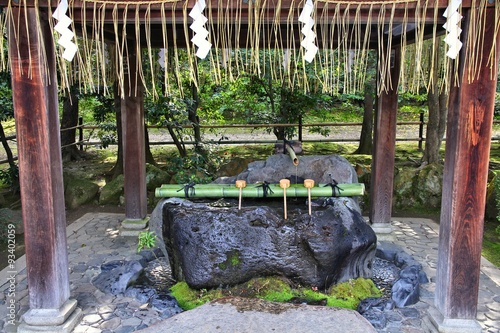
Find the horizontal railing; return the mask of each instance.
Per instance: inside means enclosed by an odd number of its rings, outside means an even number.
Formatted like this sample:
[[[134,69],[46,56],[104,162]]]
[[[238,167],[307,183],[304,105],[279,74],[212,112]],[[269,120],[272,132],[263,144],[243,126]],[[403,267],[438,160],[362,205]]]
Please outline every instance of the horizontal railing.
[[[338,138],[304,139],[303,132],[303,128],[314,127],[343,127],[362,126],[362,122],[347,122],[339,123],[335,122],[302,124],[301,122],[290,124],[238,124],[216,125],[199,125],[199,129],[252,129],[282,127],[297,127],[298,137],[298,141],[304,142],[315,143],[346,142],[359,142],[359,136],[356,138]],[[79,118],[79,125],[68,128],[61,128],[61,132],[73,129],[77,130],[78,140],[70,145],[61,146],[63,148],[72,145],[77,145],[81,151],[86,146],[101,146],[103,143],[99,141],[91,141],[91,137],[84,139],[84,131],[100,129],[101,127],[97,125],[87,125],[83,124],[82,118]],[[426,123],[422,113],[419,121],[405,121],[397,122],[397,126],[411,125],[418,126],[418,136],[414,137],[396,138],[397,142],[418,142],[419,149],[422,149],[422,144],[425,140],[424,134],[424,127]],[[238,145],[239,144],[273,144],[280,141],[271,139],[261,140],[257,139],[247,140],[231,140],[222,138],[217,140],[211,139],[202,141],[203,143],[212,144]],[[150,141],[149,145],[174,145],[175,141]],[[167,126],[150,125],[147,129],[167,129]],[[189,140],[181,143],[188,145],[196,144],[196,141]],[[15,141],[16,135],[11,135],[5,138],[10,141]],[[184,125],[183,128],[193,128],[193,125]],[[500,124],[500,120],[494,120],[493,124]],[[500,137],[492,137],[491,140],[500,140]],[[7,160],[0,160],[0,164],[7,163]],[[109,145],[117,145],[115,143]],[[13,159],[17,160],[17,156]]]

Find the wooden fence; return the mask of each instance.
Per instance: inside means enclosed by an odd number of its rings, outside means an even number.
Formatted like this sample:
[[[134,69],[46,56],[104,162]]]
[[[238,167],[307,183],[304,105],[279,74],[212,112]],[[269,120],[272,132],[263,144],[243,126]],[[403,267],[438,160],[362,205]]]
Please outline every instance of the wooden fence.
[[[362,123],[352,122],[346,122],[342,123],[316,123],[304,124],[300,123],[290,124],[242,124],[220,125],[200,125],[200,129],[257,129],[279,127],[297,127],[297,140],[303,142],[359,142],[359,134],[357,138],[321,138],[309,139],[304,136],[304,128],[317,127],[317,128],[328,127],[328,128],[362,126]],[[99,141],[91,141],[91,135],[96,129],[100,129],[100,126],[90,125],[84,125],[81,117],[78,125],[74,127],[61,129],[63,131],[77,128],[77,140],[71,145],[78,145],[80,150],[84,150],[84,146],[102,146],[103,143]],[[409,125],[418,127],[418,132],[417,136],[413,137],[396,138],[396,141],[418,142],[419,149],[422,149],[422,145],[425,140],[424,131],[425,122],[423,113],[421,113],[419,121],[412,121],[398,122],[397,126]],[[270,144],[278,142],[277,140],[260,140],[256,139],[246,140],[231,140],[222,138],[218,140],[210,139],[203,143],[234,145],[241,144]],[[174,141],[150,141],[149,145],[173,145]],[[148,126],[148,129],[166,129],[166,127],[158,126]],[[8,140],[15,141],[15,134],[6,138]],[[183,143],[188,145],[196,143],[193,141],[183,141]],[[0,164],[7,163],[7,160],[0,160]],[[492,137],[492,140],[500,140],[500,137]],[[90,131],[86,140],[84,133]],[[500,124],[500,121],[495,120],[493,124]],[[192,126],[183,126],[186,128],[192,128]]]

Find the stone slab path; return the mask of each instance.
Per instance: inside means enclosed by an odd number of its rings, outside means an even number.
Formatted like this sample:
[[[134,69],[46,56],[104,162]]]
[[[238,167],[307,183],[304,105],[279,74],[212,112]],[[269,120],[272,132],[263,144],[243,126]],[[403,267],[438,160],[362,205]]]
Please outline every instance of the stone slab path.
[[[144,332],[164,332],[158,328],[164,327],[162,321],[166,319],[166,325],[175,325],[182,317],[167,319],[172,313],[161,312],[130,297],[106,295],[92,285],[91,280],[99,274],[101,264],[115,260],[126,260],[141,259],[136,253],[137,240],[133,237],[120,237],[118,228],[124,216],[120,214],[97,213],[85,215],[67,227],[71,297],[78,300],[78,305],[83,311],[83,319],[75,329],[74,333],[111,332],[124,333],[148,329]],[[421,301],[407,309],[411,310],[398,309],[389,321],[386,327],[378,332],[412,332],[437,332],[430,321],[427,311],[432,307],[434,295],[438,237],[439,226],[429,219],[402,218],[393,222],[393,242],[401,246],[420,263],[432,282],[421,287]],[[28,310],[28,294],[25,264],[25,256],[16,261],[14,270],[7,268],[0,272],[0,332],[15,332],[21,315]],[[483,328],[483,332],[500,333],[500,270],[484,259],[481,264],[481,275],[477,319]],[[232,318],[237,319],[228,312],[221,311],[221,307],[208,306],[197,311],[197,316],[214,319],[219,318],[225,313]],[[322,332],[318,320],[304,320],[300,332]],[[15,314],[12,314],[7,306],[11,299],[9,295],[13,274],[16,280],[14,293],[16,306]],[[249,323],[232,321],[232,327],[244,327]],[[171,332],[183,332],[179,325],[179,331],[169,327]],[[220,328],[219,332],[235,332]],[[11,322],[11,313],[14,318]],[[287,317],[286,321],[293,320]],[[187,316],[185,311],[182,316]]]

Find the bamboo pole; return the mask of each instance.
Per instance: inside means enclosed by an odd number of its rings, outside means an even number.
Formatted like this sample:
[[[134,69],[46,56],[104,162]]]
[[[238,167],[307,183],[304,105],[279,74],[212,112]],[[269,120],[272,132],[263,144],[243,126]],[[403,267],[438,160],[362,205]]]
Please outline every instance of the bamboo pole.
[[[156,197],[202,198],[212,198],[231,197],[238,198],[240,194],[240,189],[233,184],[203,184],[189,185],[186,192],[185,185],[177,184],[166,184],[156,189],[155,192]],[[353,183],[351,184],[339,184],[335,187],[330,184],[319,184],[309,189],[302,184],[291,184],[287,191],[288,197],[308,197],[309,190],[312,197],[334,197],[360,196],[365,193],[365,187],[363,183]],[[283,189],[277,184],[248,184],[245,188],[241,188],[241,198],[262,198],[266,197],[275,198],[283,197]]]
[[[285,143],[285,147],[287,151],[290,156],[291,159],[294,166],[298,166],[299,162],[299,161],[296,155],[294,150],[293,149],[290,145]]]

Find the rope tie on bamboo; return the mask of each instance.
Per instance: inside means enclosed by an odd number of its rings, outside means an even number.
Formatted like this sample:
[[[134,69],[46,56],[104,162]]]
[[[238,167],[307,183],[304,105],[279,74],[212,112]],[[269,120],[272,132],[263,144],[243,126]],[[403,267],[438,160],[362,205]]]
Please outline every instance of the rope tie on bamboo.
[[[290,187],[290,180],[286,179],[281,179],[279,184],[282,189],[283,189],[284,203],[284,218],[286,221],[287,217],[287,204],[286,193],[286,189]]]
[[[258,189],[258,187],[262,187],[263,189],[263,196],[264,198],[267,197],[268,193],[274,194],[272,193],[274,193],[270,187],[270,183],[269,183],[266,181],[265,181],[260,185],[256,186]]]
[[[323,186],[325,187],[330,186],[332,189],[332,196],[336,196],[336,190],[338,191],[338,195],[339,197],[341,193],[339,192],[344,191],[338,185],[339,183],[334,179],[332,179],[332,182],[325,185]]]
[[[191,193],[193,196],[195,193],[195,187],[196,183],[195,182],[191,182],[189,183],[184,185],[181,189],[177,190],[177,192],[184,190],[185,196],[187,198],[189,198],[190,194],[189,195],[190,190],[192,190]]]
[[[244,180],[236,180],[235,185],[239,190],[239,194],[238,209],[239,210],[241,209],[242,195],[242,190],[245,186],[246,188],[246,181]]]

